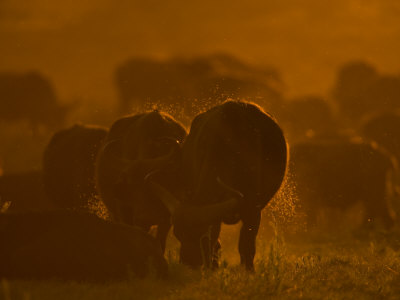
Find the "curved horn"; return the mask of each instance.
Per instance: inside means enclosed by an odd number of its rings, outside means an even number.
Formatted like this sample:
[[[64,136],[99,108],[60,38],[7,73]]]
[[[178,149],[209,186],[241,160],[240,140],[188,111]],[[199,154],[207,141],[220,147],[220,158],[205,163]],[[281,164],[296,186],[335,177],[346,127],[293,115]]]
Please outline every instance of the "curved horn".
[[[234,195],[234,196],[227,200],[213,204],[203,206],[193,207],[187,207],[183,210],[185,214],[190,221],[200,223],[212,223],[218,221],[220,221],[223,217],[236,212],[239,205],[239,200],[245,196],[241,192],[235,189],[222,181],[218,175],[217,181],[223,188],[229,192]]]
[[[172,147],[168,153],[164,155],[153,158],[151,158],[141,159],[131,165],[132,166],[136,164],[140,164],[143,166],[147,173],[151,172],[156,169],[161,169],[170,164],[176,154],[177,150],[177,147]]]
[[[131,159],[116,156],[116,155],[109,151],[111,146],[119,142],[121,140],[112,140],[106,143],[103,147],[103,153],[107,156],[112,157],[113,164],[116,168],[121,169],[126,171],[128,169],[140,166],[144,168],[146,173],[150,172],[156,168],[162,168],[170,162],[175,155],[179,146],[179,141],[175,139],[166,137],[167,138],[172,140],[176,143],[167,154],[157,157],[153,158]]]
[[[170,141],[175,142],[176,145],[180,145],[181,143],[180,141],[173,137],[165,136],[158,138],[161,140],[166,140]]]
[[[223,182],[219,176],[218,175],[216,179],[220,186],[226,190],[236,195],[240,198],[244,198],[244,197],[243,193],[235,189],[224,182]]]
[[[103,155],[112,160],[112,164],[111,165],[117,169],[125,171],[126,170],[133,164],[136,162],[134,161],[117,156],[112,150],[112,147],[118,144],[122,140],[118,139],[114,139],[109,141],[104,144],[101,151],[99,152],[103,153]]]
[[[173,222],[183,222],[186,224],[207,224],[219,221],[223,218],[224,215],[231,213],[238,207],[239,202],[236,198],[232,198],[223,202],[201,206],[196,206],[192,205],[184,206],[166,189],[157,183],[153,182],[149,177],[157,171],[151,173],[146,176],[146,180],[150,186],[152,190],[168,209],[175,221]]]
[[[103,145],[101,150],[100,151],[104,153],[108,152],[111,145],[115,145],[116,143],[120,141],[120,139],[113,139],[108,141],[104,144]]]
[[[181,206],[178,200],[166,189],[159,184],[152,181],[149,176],[150,176],[155,172],[152,172],[145,177],[146,182],[148,183],[150,187],[152,192],[161,200],[173,217],[174,216],[175,216],[177,211],[180,207]],[[159,170],[155,171],[156,172]]]

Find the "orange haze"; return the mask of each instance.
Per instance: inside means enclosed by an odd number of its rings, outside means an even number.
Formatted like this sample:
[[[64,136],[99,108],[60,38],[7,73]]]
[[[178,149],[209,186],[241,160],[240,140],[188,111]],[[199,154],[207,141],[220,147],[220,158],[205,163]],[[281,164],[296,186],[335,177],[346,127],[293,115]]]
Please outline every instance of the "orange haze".
[[[228,52],[248,62],[261,65],[272,65],[279,70],[285,85],[284,94],[289,97],[301,94],[326,94],[332,86],[336,70],[343,63],[353,59],[363,59],[376,66],[380,72],[398,73],[400,69],[400,2],[396,0],[339,0],[335,1],[277,0],[251,0],[247,1],[227,0],[162,1],[150,0],[119,1],[105,0],[74,0],[68,1],[30,0],[24,1],[2,0],[0,4],[0,70],[23,70],[38,69],[53,81],[60,99],[65,102],[76,100],[92,101],[114,104],[117,98],[113,81],[113,73],[117,65],[135,55],[165,57],[182,55],[188,56],[218,52]]]

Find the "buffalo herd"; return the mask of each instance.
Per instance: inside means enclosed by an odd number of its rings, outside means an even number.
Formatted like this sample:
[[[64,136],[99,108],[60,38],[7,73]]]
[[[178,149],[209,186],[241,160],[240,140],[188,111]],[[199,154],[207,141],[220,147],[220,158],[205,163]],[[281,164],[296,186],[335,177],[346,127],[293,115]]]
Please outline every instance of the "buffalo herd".
[[[378,222],[389,230],[394,224],[395,213],[392,206],[397,196],[397,181],[398,171],[397,161],[382,148],[373,143],[369,143],[359,140],[344,139],[329,139],[298,143],[291,148],[291,170],[297,185],[296,190],[307,216],[307,223],[310,228],[321,225],[318,221],[318,216],[324,213],[329,216],[331,212],[340,211],[339,216],[343,216],[345,211],[360,203],[363,204],[364,216],[363,221],[364,225]]]
[[[0,121],[26,121],[30,124],[32,129],[36,132],[41,126],[50,129],[59,128],[64,125],[66,118],[72,106],[60,104],[57,100],[57,96],[51,82],[43,75],[35,71],[25,73],[11,72],[0,72],[0,95],[2,96],[0,104]]]
[[[321,120],[311,120],[311,116],[297,128],[289,129],[292,138],[287,139],[285,124],[278,123],[274,117],[252,102],[229,100],[203,111],[194,117],[189,130],[167,113],[157,110],[126,116],[115,121],[109,129],[84,125],[76,125],[56,132],[44,151],[42,170],[24,174],[5,174],[0,177],[0,277],[9,278],[37,279],[56,278],[68,280],[103,281],[153,274],[162,278],[167,276],[167,262],[164,256],[168,232],[172,226],[175,237],[180,243],[180,262],[194,268],[217,268],[221,247],[219,239],[222,224],[241,224],[238,249],[242,266],[249,271],[253,271],[257,237],[263,209],[280,190],[286,188],[288,174],[294,179],[301,210],[305,212],[310,230],[318,226],[318,214],[322,211],[336,210],[343,212],[359,203],[363,208],[363,224],[380,226],[390,230],[396,223],[396,211],[399,194],[399,146],[385,134],[396,135],[397,116],[372,118],[366,121],[361,132],[363,138],[355,139],[343,134],[334,133],[333,116],[319,99],[300,99],[305,103],[316,103]],[[102,215],[89,209],[89,203],[102,203],[108,214]],[[305,106],[293,106],[292,115]],[[318,125],[325,120],[327,125],[318,132]],[[156,229],[155,238],[151,233]]]
[[[124,62],[115,71],[115,82],[120,102],[120,110],[125,113],[133,108],[141,110],[156,106],[160,109],[178,114],[181,121],[188,125],[195,115],[228,98],[250,100],[273,111],[282,98],[279,91],[281,80],[278,72],[274,68],[266,66],[255,66],[242,61],[234,56],[222,53],[186,58],[179,57],[162,60],[161,59],[135,57]]]

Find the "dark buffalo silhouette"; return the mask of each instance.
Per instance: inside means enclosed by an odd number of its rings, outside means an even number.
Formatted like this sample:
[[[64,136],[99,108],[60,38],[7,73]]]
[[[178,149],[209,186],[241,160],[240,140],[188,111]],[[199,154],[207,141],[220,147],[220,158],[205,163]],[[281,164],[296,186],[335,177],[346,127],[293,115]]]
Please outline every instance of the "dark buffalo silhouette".
[[[309,229],[318,224],[318,214],[324,211],[328,213],[336,211],[344,212],[360,203],[364,208],[364,224],[378,219],[386,228],[390,228],[394,223],[394,214],[390,204],[395,194],[395,187],[398,183],[396,179],[398,175],[397,161],[382,149],[373,144],[360,141],[352,141],[345,138],[340,139],[324,140],[295,144],[291,148],[291,162],[290,166],[296,186],[300,204],[308,216]]]
[[[169,213],[161,201],[151,193],[145,183],[144,179],[149,173],[158,172],[155,176],[158,182],[164,184],[173,190],[180,189],[177,179],[177,171],[180,158],[180,145],[186,136],[186,130],[169,115],[158,111],[154,111],[126,117],[116,121],[112,126],[106,139],[105,144],[99,155],[97,165],[97,182],[101,197],[114,220],[128,224],[139,226],[148,231],[152,225],[158,225],[157,238],[160,242],[163,250],[165,249],[166,236],[171,226]]]
[[[400,114],[393,111],[378,114],[368,119],[363,125],[361,129],[362,135],[367,138],[374,141],[396,156],[397,159],[400,160]]]
[[[280,119],[282,126],[285,130],[286,135],[290,143],[294,143],[307,140],[307,139],[330,135],[337,130],[335,119],[331,108],[328,102],[317,96],[304,96],[287,101],[284,106],[280,115]]]
[[[375,68],[371,65],[362,61],[353,61],[342,66],[338,73],[333,91],[333,97],[337,105],[340,112],[345,118],[359,120],[363,115],[369,111],[370,107],[374,105],[373,103],[377,99],[371,99],[369,92],[370,87],[374,85],[379,76]]]
[[[161,185],[153,182],[152,178],[147,178],[154,191],[166,204],[173,213],[174,233],[181,243],[180,258],[183,263],[194,267],[202,265],[209,267],[217,265],[218,239],[221,223],[232,224],[242,221],[239,243],[241,262],[248,269],[252,270],[255,251],[255,242],[260,223],[261,211],[279,189],[285,176],[287,157],[287,145],[281,129],[271,116],[262,111],[257,105],[245,102],[229,101],[199,115],[193,120],[190,132],[183,146],[182,165],[182,177],[186,191],[178,200]]]
[[[12,212],[37,211],[53,208],[53,204],[48,200],[44,192],[43,177],[42,171],[32,171],[21,173],[6,173],[0,177],[0,208]]]
[[[169,111],[175,115],[186,117],[190,120],[198,113],[204,111],[208,108],[224,101],[228,98],[237,99],[252,99],[262,105],[275,104],[281,98],[276,87],[280,81],[278,73],[270,68],[261,68],[250,66],[231,56],[222,54],[197,57],[190,59],[177,58],[163,61],[147,58],[134,58],[121,65],[116,71],[116,82],[121,101],[121,110],[125,112],[135,108],[150,107],[155,104],[161,109]]]
[[[57,98],[53,87],[49,80],[37,72],[20,73],[2,72],[0,75],[0,120],[11,121],[20,120],[24,120],[28,121],[34,129],[42,125],[50,129],[61,127],[64,123],[67,114],[70,108],[62,105],[57,102]]]
[[[63,208],[83,208],[88,205],[88,202],[96,198],[97,194],[95,183],[95,164],[98,153],[107,134],[107,129],[95,126],[75,125],[69,128],[61,130],[55,133],[51,139],[45,150],[43,158],[44,185],[48,197],[54,203],[56,207]]]
[[[360,121],[366,116],[377,111],[385,111],[400,108],[400,76],[382,75],[378,73],[374,66],[362,61],[353,61],[344,65],[339,71],[333,91],[333,97],[340,113],[341,117],[351,126],[358,126]]]
[[[149,235],[140,229],[108,222],[88,213],[81,213],[65,210],[67,211],[52,211],[31,213],[9,214],[0,214],[0,278],[13,279],[57,279],[81,281],[106,281],[129,278],[131,276],[143,277],[152,272],[162,277],[167,276],[167,264],[157,242]]]

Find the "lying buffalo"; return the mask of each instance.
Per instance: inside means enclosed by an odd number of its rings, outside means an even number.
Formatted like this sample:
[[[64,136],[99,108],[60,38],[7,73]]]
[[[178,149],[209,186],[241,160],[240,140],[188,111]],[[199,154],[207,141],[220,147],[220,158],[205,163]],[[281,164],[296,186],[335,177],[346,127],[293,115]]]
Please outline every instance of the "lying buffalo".
[[[99,154],[97,165],[97,181],[101,197],[114,220],[127,224],[139,226],[147,231],[154,225],[158,226],[157,237],[163,249],[165,248],[166,236],[171,226],[169,212],[160,199],[154,196],[145,184],[144,178],[150,173],[157,171],[156,181],[175,191],[180,190],[180,184],[177,180],[178,165],[180,160],[180,146],[186,136],[186,131],[180,124],[167,114],[156,111],[125,117],[116,121],[111,128],[104,145]]]
[[[96,197],[97,193],[95,185],[95,163],[98,152],[107,134],[107,130],[101,127],[78,125],[58,131],[51,139],[45,150],[43,158],[43,173],[45,190],[48,197],[56,207],[65,208],[81,208],[86,206],[90,200]]]
[[[79,213],[71,211],[50,211],[46,212],[11,214],[0,214],[0,278],[13,279],[57,279],[83,281],[104,281],[120,279],[125,279],[131,276],[143,277],[152,272],[162,277],[167,275],[167,264],[163,257],[161,249],[156,241],[146,233],[139,229],[123,225],[110,223],[87,213]]]
[[[174,233],[181,243],[180,258],[183,263],[194,267],[202,265],[208,267],[217,265],[217,256],[220,246],[218,240],[221,223],[232,224],[242,221],[239,243],[239,250],[241,262],[247,269],[252,270],[255,253],[255,242],[259,227],[262,210],[279,189],[285,176],[287,160],[287,145],[281,129],[271,116],[262,111],[258,106],[247,102],[229,101],[197,116],[192,123],[190,132],[183,146],[182,163],[182,178],[186,191],[177,199],[163,186],[154,182],[151,176],[147,178],[152,190],[162,199],[173,215]]]
[[[396,160],[381,149],[375,145],[362,142],[350,141],[346,139],[333,139],[331,140],[320,140],[294,145],[291,149],[291,171],[296,184],[300,203],[308,216],[309,228],[318,224],[318,215],[322,212],[330,212],[339,211],[344,212],[357,204],[361,204],[365,210],[364,219],[365,223],[373,221],[377,219],[390,229],[394,222],[394,213],[390,207],[391,198],[396,195],[395,191],[398,184],[397,180],[398,172]]]
[[[6,173],[0,176],[0,210],[6,210],[10,212],[39,211],[53,208],[53,205],[47,198],[44,191],[43,176],[42,171],[37,170],[18,173]]]

